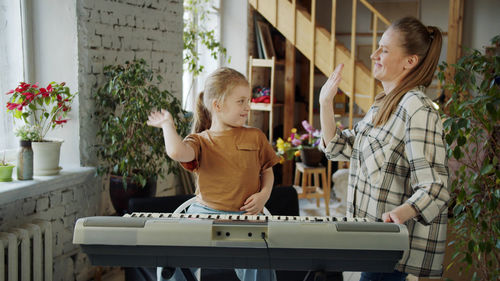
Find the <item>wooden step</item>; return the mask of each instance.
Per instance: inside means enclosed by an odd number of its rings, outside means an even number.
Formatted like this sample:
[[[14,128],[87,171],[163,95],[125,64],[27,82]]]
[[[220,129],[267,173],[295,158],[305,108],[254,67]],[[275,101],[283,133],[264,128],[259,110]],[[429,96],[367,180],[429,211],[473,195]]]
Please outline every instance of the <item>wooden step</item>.
[[[332,73],[335,66],[341,63],[344,63],[343,79],[338,87],[351,98],[352,96],[351,90],[352,80],[350,74],[352,67],[350,61],[350,51],[341,43],[337,40],[335,43],[335,57],[336,61],[332,64],[331,39],[330,33],[324,28],[316,26],[316,41],[314,45],[310,40],[312,27],[311,17],[308,11],[298,6],[294,9],[292,3],[287,0],[266,1],[249,0],[249,3],[281,33],[290,41],[295,44],[295,47],[306,57],[310,59],[314,47],[315,61],[315,65],[324,75],[328,76]],[[355,64],[355,84],[354,91],[355,93],[354,102],[366,113],[373,101],[371,95],[371,71],[362,63],[358,61]],[[376,85],[375,93],[381,92],[382,88],[380,84]],[[296,18],[294,28],[293,23],[294,13]]]

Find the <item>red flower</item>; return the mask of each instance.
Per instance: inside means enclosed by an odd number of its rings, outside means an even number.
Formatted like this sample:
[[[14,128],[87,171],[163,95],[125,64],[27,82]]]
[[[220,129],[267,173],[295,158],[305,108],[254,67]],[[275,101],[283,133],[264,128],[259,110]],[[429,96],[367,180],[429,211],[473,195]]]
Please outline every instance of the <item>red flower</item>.
[[[26,101],[30,102],[31,101],[35,98],[36,95],[32,93],[28,92],[25,92],[20,94],[23,95],[26,97]]]
[[[62,98],[58,93],[57,95],[57,100],[60,101],[62,100]]]
[[[67,119],[63,120],[55,120],[53,121],[57,124],[60,124],[67,123]]]
[[[23,105],[21,104],[19,104],[7,102],[7,107],[9,110],[13,110],[16,109],[20,111],[23,109]]]
[[[15,89],[15,92],[20,92],[18,93],[25,92],[29,87],[30,89],[31,85],[24,82],[21,82],[19,86]]]
[[[6,93],[7,95],[11,94],[15,92],[14,90],[10,90],[10,91]]]

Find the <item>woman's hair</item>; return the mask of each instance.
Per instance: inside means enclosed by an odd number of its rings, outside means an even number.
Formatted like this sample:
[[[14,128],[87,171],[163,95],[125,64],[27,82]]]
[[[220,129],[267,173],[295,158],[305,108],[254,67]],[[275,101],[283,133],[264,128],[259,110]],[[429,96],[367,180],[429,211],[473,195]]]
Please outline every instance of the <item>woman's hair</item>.
[[[411,17],[406,17],[396,21],[391,24],[390,28],[397,32],[400,45],[406,55],[417,55],[419,60],[418,65],[412,69],[394,89],[390,93],[386,93],[385,98],[380,102],[380,106],[378,112],[375,117],[374,122],[375,126],[385,124],[398,105],[400,100],[408,91],[417,86],[422,85],[426,87],[431,83],[437,66],[440,55],[442,43],[442,36],[440,31],[437,27],[431,26],[425,27],[418,19]]]
[[[219,104],[223,104],[225,99],[230,92],[237,86],[243,85],[244,86],[248,86],[249,84],[244,75],[234,69],[225,67],[221,67],[216,70],[207,77],[204,89],[198,96],[196,102],[196,107],[193,120],[192,133],[198,133],[210,128],[212,120],[211,116],[212,104],[214,100]]]

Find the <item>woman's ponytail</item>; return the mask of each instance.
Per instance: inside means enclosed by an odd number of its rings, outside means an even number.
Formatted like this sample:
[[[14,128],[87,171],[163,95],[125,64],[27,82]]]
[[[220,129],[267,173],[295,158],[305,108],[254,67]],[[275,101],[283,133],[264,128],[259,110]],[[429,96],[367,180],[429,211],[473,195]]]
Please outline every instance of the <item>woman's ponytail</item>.
[[[196,106],[194,114],[192,130],[192,133],[199,133],[210,128],[211,122],[211,115],[209,111],[206,107],[205,107],[203,99],[204,93],[202,90],[198,96],[196,100]]]

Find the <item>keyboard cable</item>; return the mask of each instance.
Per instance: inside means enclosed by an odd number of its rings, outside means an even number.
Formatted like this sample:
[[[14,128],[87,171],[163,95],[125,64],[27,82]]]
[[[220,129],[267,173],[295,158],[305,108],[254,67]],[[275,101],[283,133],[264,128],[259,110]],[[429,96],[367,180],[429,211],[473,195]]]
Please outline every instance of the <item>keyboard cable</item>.
[[[268,259],[269,273],[269,280],[273,280],[272,277],[272,275],[271,260],[269,247],[265,235],[266,237],[265,232],[261,232],[261,237],[264,241],[266,246],[266,250]]]

